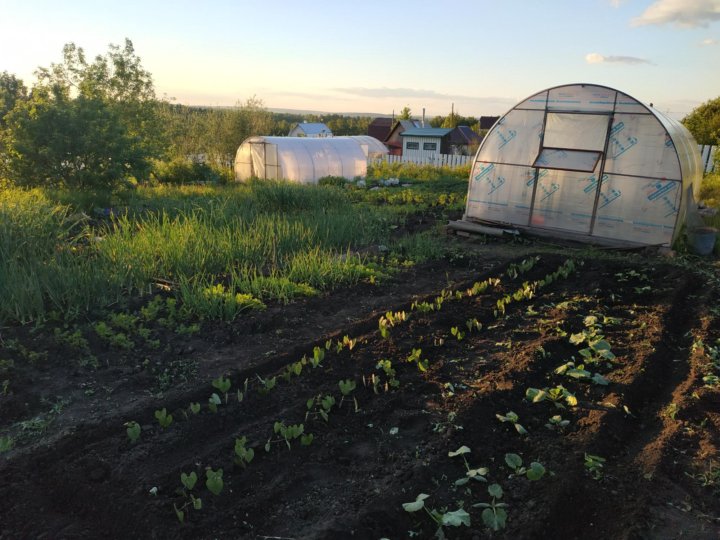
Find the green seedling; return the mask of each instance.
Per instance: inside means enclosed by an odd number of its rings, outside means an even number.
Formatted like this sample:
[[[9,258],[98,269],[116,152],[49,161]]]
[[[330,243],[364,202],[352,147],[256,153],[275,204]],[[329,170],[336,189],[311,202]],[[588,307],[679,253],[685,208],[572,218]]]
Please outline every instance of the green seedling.
[[[236,456],[235,461],[236,463],[244,468],[253,460],[254,456],[254,449],[246,447],[247,440],[244,436],[240,438],[236,438],[235,443],[235,448],[234,448]]]
[[[579,380],[591,382],[595,384],[605,386],[609,384],[609,381],[604,377],[598,373],[591,373],[590,371],[586,370],[583,364],[576,365],[574,361],[569,361],[555,369],[554,373]]]
[[[321,348],[316,346],[313,350],[313,357],[309,360],[313,368],[316,368],[320,366],[325,357],[325,350]],[[327,348],[327,344],[332,342],[329,339],[327,343],[326,341],[326,350],[330,350]]]
[[[258,374],[257,378],[262,386],[258,391],[261,395],[267,395],[271,390],[275,388],[276,384],[276,377],[265,379],[261,378]]]
[[[381,359],[376,365],[376,369],[382,369],[385,374],[387,378],[386,386],[388,385],[393,388],[397,388],[400,384],[398,379],[396,377],[396,370],[392,366],[391,360],[385,359]]]
[[[507,465],[514,471],[514,475],[518,476],[525,475],[530,481],[536,481],[542,478],[546,471],[545,467],[539,462],[531,462],[530,467],[524,467],[522,458],[518,454],[512,453],[507,453],[504,458]]]
[[[247,395],[248,389],[249,380],[250,379],[246,378],[243,385],[243,389],[241,393],[240,389],[237,390],[237,399],[238,403],[240,403],[245,399],[243,398]]]
[[[213,393],[208,399],[208,407],[211,412],[216,413],[217,413],[217,407],[222,403],[221,399],[217,393]]]
[[[341,380],[338,384],[342,395],[341,400],[339,407],[342,407],[343,400],[347,397],[355,390],[356,386],[356,381],[349,379],[345,380]],[[356,413],[358,408],[357,400],[353,397]]]
[[[507,513],[505,509],[507,507],[507,503],[498,502],[503,496],[503,489],[497,484],[491,484],[488,488],[488,493],[492,499],[490,503],[477,503],[472,506],[476,508],[483,508],[482,517],[484,524],[493,531],[498,531],[506,527]]]
[[[175,513],[180,523],[184,523],[185,513],[183,510],[178,508],[176,504],[173,505]]]
[[[426,359],[421,359],[422,350],[413,348],[412,352],[406,359],[407,362],[416,364],[420,372],[426,372],[429,366],[429,361]]]
[[[165,429],[171,425],[173,421],[173,416],[170,414],[168,414],[166,408],[155,411],[154,415],[158,422],[161,427]]]
[[[180,475],[183,486],[190,492],[195,486],[198,479],[196,472],[192,471],[189,475],[183,472]]]
[[[306,420],[315,408],[316,410],[315,414],[321,416],[326,423],[329,419],[329,414],[332,408],[336,404],[335,398],[330,394],[324,396],[320,395],[310,398],[306,403],[307,410],[305,418]]]
[[[482,323],[479,322],[477,318],[471,318],[473,319],[468,319],[465,324],[468,329],[468,332],[472,332],[474,330],[479,332],[482,328]]]
[[[126,432],[129,439],[131,443],[135,443],[139,438],[141,434],[141,426],[135,421],[129,421],[124,424],[126,427]]]
[[[212,386],[221,392],[224,396],[224,400],[227,405],[228,399],[228,392],[231,386],[231,381],[227,378],[221,375],[217,379],[212,380]]]
[[[291,425],[287,426],[282,422],[274,422],[273,432],[283,438],[274,441],[270,438],[265,445],[265,449],[268,453],[271,447],[271,443],[275,442],[279,442],[284,440],[288,448],[291,449],[291,441],[301,437],[304,432],[304,424]]]
[[[10,450],[14,447],[15,440],[11,436],[0,436],[0,453],[8,452]]]
[[[466,446],[462,446],[455,451],[448,452],[448,457],[454,457],[461,456],[466,468],[466,476],[455,481],[455,486],[461,486],[467,484],[471,479],[482,482],[486,482],[486,476],[489,471],[487,467],[475,468],[470,467],[465,455],[470,453],[472,451]]]
[[[435,310],[435,304],[429,303],[424,301],[420,302],[414,301],[411,305],[411,310],[418,311],[422,313],[427,313],[431,312]]]
[[[189,406],[190,411],[195,415],[199,414],[200,410],[201,410],[201,406],[199,402],[191,402]]]
[[[206,486],[210,492],[217,496],[222,492],[224,486],[223,479],[223,469],[218,469],[217,471],[213,471],[211,467],[206,468]]]
[[[504,415],[496,414],[496,416],[501,422],[505,423],[507,422],[512,424],[515,429],[519,434],[524,435],[528,433],[526,429],[522,425],[518,423],[519,418],[517,414],[512,411],[510,411]]]
[[[443,527],[449,526],[452,527],[460,527],[461,525],[470,526],[471,522],[470,516],[466,511],[461,508],[451,512],[442,512],[434,509],[430,511],[425,505],[425,500],[430,496],[422,493],[417,496],[415,501],[402,504],[403,508],[406,512],[413,513],[418,511],[424,509],[428,515],[438,527],[435,536],[440,539],[446,538],[444,532]]]
[[[561,415],[553,415],[548,421],[545,425],[548,429],[561,431],[565,429],[569,425],[570,421],[565,419],[563,419]]]
[[[543,401],[550,401],[558,408],[565,409],[563,402],[572,407],[577,406],[578,402],[575,396],[561,385],[559,385],[553,388],[546,388],[542,389],[530,388],[526,389],[526,399],[527,399],[534,403],[539,403]]]
[[[303,446],[308,446],[312,443],[314,439],[314,435],[312,434],[302,434],[300,438],[301,444]]]
[[[357,343],[357,339],[352,339],[348,336],[346,334],[343,338],[342,344],[343,346],[348,348],[348,350],[352,351],[354,347],[355,347]]]
[[[602,457],[585,453],[584,456],[584,467],[588,472],[595,480],[599,480],[603,475],[603,470],[606,459]]]
[[[332,345],[332,341],[331,339],[327,339],[325,343],[325,350],[329,351],[331,349]]]
[[[456,341],[461,341],[464,339],[465,335],[466,334],[461,331],[460,331],[458,327],[451,327],[451,335],[452,335],[458,340]]]

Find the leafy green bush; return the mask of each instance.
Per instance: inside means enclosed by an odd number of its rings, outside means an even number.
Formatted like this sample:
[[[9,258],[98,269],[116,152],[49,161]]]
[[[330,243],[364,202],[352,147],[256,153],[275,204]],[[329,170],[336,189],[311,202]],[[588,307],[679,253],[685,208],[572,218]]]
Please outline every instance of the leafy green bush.
[[[199,182],[216,182],[225,181],[226,179],[221,171],[207,164],[194,161],[184,158],[176,158],[169,161],[155,161],[153,169],[152,175],[159,183],[179,184]]]
[[[345,186],[347,182],[346,178],[339,176],[327,176],[321,177],[318,181],[318,185],[322,186],[326,186],[343,187]]]
[[[707,206],[715,208],[720,208],[720,172],[714,172],[716,173],[707,174],[704,178],[701,187],[700,196],[700,200],[704,202]]]

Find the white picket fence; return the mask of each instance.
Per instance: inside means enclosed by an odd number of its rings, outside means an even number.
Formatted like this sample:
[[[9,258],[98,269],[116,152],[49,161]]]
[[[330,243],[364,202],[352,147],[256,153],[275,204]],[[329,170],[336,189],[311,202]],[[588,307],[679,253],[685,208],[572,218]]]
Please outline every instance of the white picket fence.
[[[471,162],[474,156],[439,154],[426,155],[421,157],[411,156],[389,155],[389,153],[378,160],[390,163],[412,163],[424,165],[433,165],[439,167],[443,166],[454,167],[458,167]],[[713,157],[718,147],[706,145],[698,145],[701,157],[704,173],[713,172],[715,163]]]
[[[451,155],[445,154],[433,154],[420,157],[392,155],[383,155],[380,161],[391,163],[413,163],[423,165],[433,165],[439,167],[444,166],[453,167],[457,167],[470,163],[474,156]]]

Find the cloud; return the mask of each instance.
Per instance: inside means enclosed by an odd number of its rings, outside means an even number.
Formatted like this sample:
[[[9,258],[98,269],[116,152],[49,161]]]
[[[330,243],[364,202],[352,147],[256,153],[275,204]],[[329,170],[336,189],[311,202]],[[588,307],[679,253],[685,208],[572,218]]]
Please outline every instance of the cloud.
[[[446,94],[440,93],[433,90],[406,88],[393,88],[381,87],[377,88],[355,87],[347,87],[345,88],[335,88],[334,91],[341,93],[350,94],[356,96],[372,98],[392,98],[421,99],[456,100],[470,100],[477,103],[487,102],[492,103],[503,102],[511,105],[515,103],[515,99],[503,97],[483,97],[462,95]]]
[[[634,65],[643,64],[653,64],[650,61],[640,58],[628,56],[606,56],[596,53],[590,53],[585,56],[586,62],[590,64],[609,63],[618,63]]]
[[[671,24],[681,27],[689,28],[698,27],[707,27],[712,22],[720,20],[720,0],[656,0],[639,17],[633,18],[630,25],[635,26]]]
[[[710,46],[717,45],[719,40],[711,38],[707,38],[709,39],[705,39],[699,43],[702,46]]]

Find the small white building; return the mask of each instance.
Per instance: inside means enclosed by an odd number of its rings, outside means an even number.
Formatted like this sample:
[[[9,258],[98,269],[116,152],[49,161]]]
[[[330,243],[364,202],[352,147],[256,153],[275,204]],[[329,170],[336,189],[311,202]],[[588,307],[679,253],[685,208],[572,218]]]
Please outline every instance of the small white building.
[[[326,124],[318,122],[314,123],[304,122],[296,125],[291,129],[288,136],[293,137],[302,137],[317,138],[332,137],[333,133]]]
[[[449,128],[414,128],[408,129],[401,133],[403,144],[403,148],[402,155],[410,159],[417,159],[424,160],[437,154],[448,153],[449,145],[449,135],[453,130]]]

